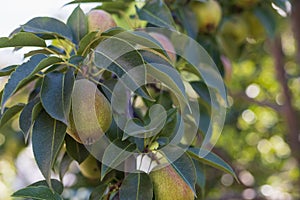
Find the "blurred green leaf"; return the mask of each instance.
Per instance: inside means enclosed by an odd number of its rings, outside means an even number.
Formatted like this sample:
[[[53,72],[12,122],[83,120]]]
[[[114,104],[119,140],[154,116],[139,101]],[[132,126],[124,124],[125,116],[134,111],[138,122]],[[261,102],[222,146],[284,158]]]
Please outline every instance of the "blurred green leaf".
[[[51,189],[45,186],[29,186],[16,192],[12,194],[12,197],[17,197],[30,198],[36,200],[63,200],[63,198],[58,195],[60,194],[54,193],[51,190]]]
[[[153,196],[153,186],[150,178],[149,175],[143,172],[138,172],[136,173],[131,173],[127,176],[126,176],[121,185],[119,193],[120,197],[120,200],[133,200],[131,199],[140,200],[152,200]]]
[[[257,17],[263,25],[265,28],[270,38],[272,38],[275,36],[277,27],[277,21],[276,17],[277,17],[271,7],[267,7],[266,6],[262,7],[256,7],[254,10],[254,12]]]
[[[1,115],[0,124],[0,128],[1,128],[11,119],[17,114],[24,108],[24,104],[17,104],[19,105],[15,105],[9,108],[5,109],[3,115]]]
[[[101,197],[103,197],[108,186],[107,184],[102,184],[98,186],[92,191],[92,192],[89,198],[89,200],[99,200],[103,198]]]
[[[234,171],[229,164],[228,164],[222,159],[218,156],[210,151],[204,150],[206,149],[193,148],[189,148],[189,149],[187,152],[191,157],[203,163],[214,167],[232,175],[238,182],[238,179]],[[203,155],[205,156],[202,156]]]
[[[140,19],[148,21],[150,23],[159,27],[165,27],[174,30],[176,30],[174,21],[171,13],[169,9],[165,3],[163,1],[159,0],[150,0],[152,1],[147,1],[145,5],[141,8],[136,7],[136,11]]]
[[[192,87],[199,96],[201,98],[209,105],[211,105],[211,100],[209,91],[206,84],[202,81],[194,81],[190,82],[190,83]]]
[[[286,12],[288,12],[289,9],[288,6],[290,3],[290,1],[288,0],[273,0],[273,3]]]
[[[186,31],[188,36],[189,36],[194,39],[196,39],[198,32],[198,24],[196,18],[196,17],[193,12],[191,12],[189,7],[183,6],[181,7],[177,7],[177,9],[175,11],[176,15],[180,21],[182,25]]]
[[[54,18],[46,17],[36,17],[27,22],[26,24],[22,25],[23,30],[27,32],[38,33],[43,34],[47,34],[54,35],[59,37],[63,37],[70,40],[71,42],[73,39],[72,32],[68,26],[64,23]]]
[[[37,118],[34,124],[32,132],[32,146],[35,159],[39,168],[46,180],[49,186],[51,187],[50,176],[51,178],[51,170],[55,162],[58,153],[63,143],[66,132],[66,125],[52,118],[44,111],[42,111]]]
[[[63,180],[64,175],[65,175],[69,168],[69,167],[73,160],[69,155],[67,152],[65,152],[61,161],[59,165],[59,174],[60,180]]]
[[[88,30],[88,26],[86,16],[85,14],[80,7],[81,6],[77,6],[69,17],[67,21],[67,25],[69,26],[72,31],[73,35],[73,42],[76,44],[78,44],[81,39],[87,34]]]
[[[22,32],[18,32],[20,33],[17,33],[10,38],[6,37],[1,37],[0,40],[0,48],[13,47],[22,47],[29,46],[42,47],[46,47],[46,45],[45,41],[34,34],[32,33]]]

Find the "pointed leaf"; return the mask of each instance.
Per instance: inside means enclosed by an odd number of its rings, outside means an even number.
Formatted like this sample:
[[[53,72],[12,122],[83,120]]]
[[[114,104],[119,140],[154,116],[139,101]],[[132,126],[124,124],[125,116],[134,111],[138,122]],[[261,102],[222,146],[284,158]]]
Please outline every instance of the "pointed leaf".
[[[39,103],[39,99],[35,99],[26,104],[26,105],[20,115],[19,124],[22,131],[24,135],[25,141],[26,142],[27,142],[31,127],[32,127],[33,123],[32,114],[33,116],[33,110],[36,104]]]
[[[229,165],[222,159],[218,156],[212,152],[208,151],[204,149],[193,148],[189,148],[189,149],[187,152],[191,157],[205,164],[212,166],[225,172],[230,174],[235,177],[235,178],[238,182],[238,179],[234,171],[231,167],[230,165]]]
[[[64,188],[62,183],[59,181],[55,179],[51,179],[51,184],[53,188],[54,191],[59,194],[62,194]],[[48,187],[47,182],[45,180],[41,180],[41,181],[36,182],[28,186],[44,186]]]
[[[13,35],[11,38],[3,37],[0,38],[0,48],[13,47],[22,47],[29,46],[42,47],[46,47],[46,45],[45,41],[34,34],[32,33],[23,32],[19,32],[19,33]]]
[[[89,153],[87,149],[86,149],[84,145],[77,142],[72,138],[68,135],[66,135],[65,139],[66,145],[66,149],[69,156],[75,160],[80,164],[81,163],[88,157]]]
[[[67,21],[67,25],[69,26],[72,31],[73,35],[73,42],[77,44],[78,44],[81,39],[87,34],[88,30],[87,21],[86,16],[80,7],[81,6],[77,6],[74,10],[70,16]]]
[[[137,6],[136,9],[136,11],[138,15],[141,20],[145,20],[156,26],[161,27],[166,27],[171,29],[176,30],[174,21],[171,13],[169,9],[165,3],[163,1],[159,0],[150,0],[152,1],[148,1],[140,10]]]
[[[17,197],[30,198],[38,200],[63,200],[63,198],[58,195],[60,194],[54,193],[51,190],[51,189],[45,186],[29,186],[16,192],[12,194],[12,197]]]
[[[69,168],[69,167],[73,160],[68,154],[66,151],[60,163],[59,170],[59,174],[60,180],[63,180],[64,175],[65,175]]]
[[[1,106],[4,107],[5,104],[10,97],[22,86],[33,77],[36,73],[45,68],[53,64],[57,63],[61,61],[61,59],[57,57],[47,57],[43,55],[39,54],[34,56],[29,60],[29,61],[17,67],[17,69],[11,74],[10,78],[4,88],[2,98]]]
[[[51,170],[55,162],[58,153],[63,143],[66,132],[66,125],[52,118],[43,110],[39,115],[34,124],[32,132],[32,144],[34,156],[38,166],[50,187],[51,187],[50,179],[51,175]]]
[[[48,34],[59,36],[69,39],[71,42],[73,37],[70,29],[67,25],[60,21],[54,18],[46,17],[36,17],[27,22],[26,24],[22,25],[23,30],[27,32],[37,33]]]
[[[197,192],[195,192],[196,174],[196,170],[192,160],[185,152],[183,155],[172,163],[171,164],[172,166],[176,171],[179,175],[186,183],[191,189],[195,194]]]
[[[19,66],[17,65],[13,65],[0,69],[0,76],[5,76],[10,75],[14,70],[15,72],[15,69]]]
[[[152,200],[153,196],[153,186],[150,178],[149,175],[143,172],[138,172],[140,173],[130,173],[128,176],[127,175],[123,181],[119,191],[120,197],[121,200]]]
[[[65,74],[55,71],[50,73],[49,73],[44,77],[41,90],[41,101],[43,105],[43,106],[47,112],[51,117],[64,123],[67,124],[67,121],[70,108],[71,100],[71,95],[73,88],[74,83],[74,79],[73,72],[69,71]]]
[[[24,108],[24,104],[17,104],[19,105],[15,105],[5,110],[2,116],[1,115],[0,124],[0,128],[2,127],[11,119],[17,114]]]

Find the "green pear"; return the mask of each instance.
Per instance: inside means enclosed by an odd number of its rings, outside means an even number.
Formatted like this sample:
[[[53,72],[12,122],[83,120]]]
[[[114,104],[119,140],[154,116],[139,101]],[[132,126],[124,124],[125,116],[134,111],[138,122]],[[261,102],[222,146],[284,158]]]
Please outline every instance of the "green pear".
[[[193,200],[194,198],[194,194],[192,190],[180,176],[171,165],[169,165],[165,167],[151,172],[150,175],[153,184],[155,199],[158,200]]]
[[[99,179],[101,176],[100,168],[99,167],[96,159],[91,155],[89,155],[79,166],[79,168],[83,176],[90,179]]]
[[[167,53],[172,63],[175,63],[176,62],[176,58],[175,49],[171,41],[164,35],[159,33],[153,32],[149,32],[150,37],[151,36],[158,41],[163,48]]]
[[[109,29],[117,26],[116,22],[115,21],[111,15],[107,12],[103,10],[92,10],[87,14],[88,28],[89,32],[95,31],[99,31],[101,33]]]
[[[221,7],[217,1],[215,0],[208,0],[207,2],[203,2],[193,1],[191,4],[191,8],[194,13],[195,13],[197,22],[198,22],[199,31],[205,33],[211,33],[215,31],[219,24],[222,17],[222,11]]]
[[[244,19],[240,16],[234,15],[236,16],[233,16],[223,22],[220,29],[220,34],[226,39],[231,40],[238,44],[240,44],[244,43],[248,35],[248,28],[247,24]]]
[[[243,18],[247,24],[248,26],[248,37],[255,40],[257,42],[264,40],[266,37],[266,31],[264,27],[258,18],[251,12],[244,12],[243,14]]]
[[[86,79],[75,80],[74,88],[72,94],[72,101],[71,110],[69,116],[69,124],[67,128],[67,133],[72,137],[78,142],[88,145],[92,144],[101,138],[105,132],[109,129],[112,121],[112,114],[110,104],[106,98],[98,89],[96,85],[92,82]]]

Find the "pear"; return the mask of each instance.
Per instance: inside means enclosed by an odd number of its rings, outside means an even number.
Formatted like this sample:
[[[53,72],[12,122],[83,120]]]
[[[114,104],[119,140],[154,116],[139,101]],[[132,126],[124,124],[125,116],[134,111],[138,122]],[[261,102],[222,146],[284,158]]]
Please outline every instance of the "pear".
[[[89,32],[95,31],[99,31],[101,33],[109,29],[117,26],[116,22],[115,21],[111,15],[107,12],[103,10],[92,10],[87,14],[88,28]]]
[[[222,11],[221,7],[217,1],[215,0],[208,0],[207,2],[203,2],[193,1],[191,4],[191,8],[194,13],[195,13],[197,22],[198,22],[199,31],[205,33],[211,33],[215,31],[219,24],[222,16]]]
[[[171,41],[164,35],[159,33],[153,32],[149,32],[150,37],[151,36],[158,41],[163,48],[167,53],[170,59],[173,64],[176,62],[176,58],[175,49]]]
[[[229,19],[225,20],[220,29],[220,34],[226,39],[234,41],[237,44],[241,44],[244,42],[248,35],[248,28],[247,24],[243,18],[241,16],[235,15],[236,16],[231,16]]]
[[[106,98],[98,89],[96,85],[92,82],[86,79],[83,79],[75,81],[74,87],[72,95],[72,101],[71,110],[69,116],[69,124],[67,128],[67,133],[72,137],[78,142],[88,145],[92,144],[101,138],[105,132],[109,129],[112,121],[112,114],[110,104]]]
[[[180,176],[171,165],[166,166],[166,167],[150,172],[150,176],[153,184],[155,199],[158,200],[193,200],[194,198],[194,194],[192,190]]]
[[[100,169],[98,165],[97,160],[91,155],[89,155],[79,166],[79,168],[83,176],[90,179],[99,179],[101,176]]]
[[[257,42],[264,40],[266,37],[266,31],[263,25],[257,17],[251,12],[244,12],[243,14],[243,18],[247,24],[248,26],[248,37],[255,40]]]

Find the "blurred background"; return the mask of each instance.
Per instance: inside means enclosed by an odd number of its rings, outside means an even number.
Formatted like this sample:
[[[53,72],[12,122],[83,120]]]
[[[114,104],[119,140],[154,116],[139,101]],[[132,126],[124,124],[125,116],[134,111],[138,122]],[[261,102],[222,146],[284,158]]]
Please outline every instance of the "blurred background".
[[[292,143],[293,139],[288,137],[293,132],[299,135],[299,131],[300,95],[300,69],[297,63],[297,50],[288,13],[282,12],[283,18],[280,22],[279,42],[268,43],[268,41],[256,48],[249,49],[246,57],[231,62],[227,60],[225,67],[226,79],[231,106],[228,110],[227,118],[222,135],[219,139],[214,151],[234,167],[241,182],[237,183],[232,176],[215,169],[206,167],[207,176],[206,191],[208,199],[254,199],[291,200],[300,198],[300,172],[297,162],[297,158],[293,152],[297,151]],[[30,147],[25,147],[23,136],[18,127],[18,120],[12,120],[0,130],[0,200],[9,200],[12,192],[38,180],[43,179],[35,164]],[[64,0],[30,0],[24,1],[10,0],[0,7],[0,37],[7,36],[18,26],[37,16],[51,16],[65,21],[76,5],[62,6],[70,1]],[[28,51],[28,47],[16,52],[11,49],[0,49],[0,68],[13,64],[19,64],[23,58],[24,51]],[[76,178],[74,174],[79,173],[75,165],[65,177],[64,184],[71,185],[76,183]],[[73,199],[84,199],[87,191],[82,189],[77,191],[77,195],[72,191],[66,190],[64,194],[67,197],[72,192]],[[84,4],[81,9],[87,11],[95,5]],[[1,78],[0,83],[1,90],[6,81],[6,78]],[[284,55],[284,58],[276,57],[278,53]],[[279,68],[281,63],[284,69]],[[22,93],[20,93],[20,99],[22,99]]]

